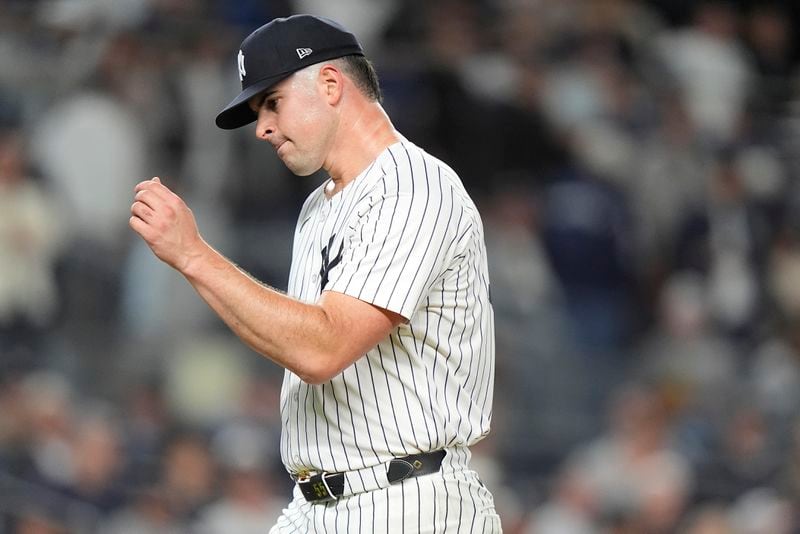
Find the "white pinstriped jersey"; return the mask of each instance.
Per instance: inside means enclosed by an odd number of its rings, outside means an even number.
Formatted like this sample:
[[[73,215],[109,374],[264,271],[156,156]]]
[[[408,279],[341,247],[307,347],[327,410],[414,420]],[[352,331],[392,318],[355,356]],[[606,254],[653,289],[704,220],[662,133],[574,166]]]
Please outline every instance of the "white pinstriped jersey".
[[[389,147],[351,183],[328,200],[322,185],[309,196],[301,211],[296,230],[288,294],[304,301],[315,302],[324,290],[344,293],[402,315],[408,322],[398,327],[383,341],[329,382],[311,386],[289,371],[285,373],[281,397],[282,434],[281,454],[288,471],[348,471],[385,462],[393,457],[473,444],[488,433],[491,419],[494,372],[494,319],[489,297],[489,286],[483,229],[479,214],[454,171],[406,139]]]

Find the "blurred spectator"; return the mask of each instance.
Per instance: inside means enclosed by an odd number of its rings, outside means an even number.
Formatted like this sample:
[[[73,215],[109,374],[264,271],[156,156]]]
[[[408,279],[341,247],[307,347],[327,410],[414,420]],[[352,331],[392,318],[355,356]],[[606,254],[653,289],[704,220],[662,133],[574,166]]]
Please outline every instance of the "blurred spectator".
[[[29,475],[38,482],[51,487],[62,487],[70,483],[74,476],[75,468],[71,449],[72,427],[74,420],[74,395],[71,387],[64,377],[55,373],[44,371],[39,371],[24,377],[23,392],[28,411],[29,435],[29,450],[33,471]]]
[[[767,337],[754,351],[746,374],[749,378],[748,382],[753,393],[753,405],[764,413],[768,420],[780,427],[782,431],[786,430],[793,417],[800,409],[800,351],[800,330],[795,320],[786,320],[778,335]]]
[[[144,22],[149,14],[150,6],[155,0],[42,0],[37,7],[37,15],[42,23],[72,28],[77,31],[83,30],[94,27],[100,27],[114,29],[130,27],[134,27]]]
[[[779,446],[771,432],[768,422],[760,411],[749,406],[745,406],[732,411],[730,419],[721,430],[721,444],[717,453],[700,468],[698,475],[697,496],[703,500],[713,499],[724,502],[732,502],[736,499],[757,488],[775,486],[780,468],[781,456]]]
[[[675,268],[695,270],[703,274],[707,285],[709,310],[713,319],[729,334],[746,335],[752,334],[763,305],[762,289],[759,285],[771,229],[770,223],[748,192],[740,169],[735,165],[735,153],[726,150],[719,153],[710,171],[708,199],[707,205],[695,212],[689,213],[680,226],[675,263]]]
[[[229,71],[235,66],[229,57],[234,38],[231,34],[217,32],[210,39],[211,29],[201,26],[195,29],[199,37],[189,40],[180,70],[175,73],[175,81],[182,108],[182,114],[186,123],[184,141],[185,148],[177,154],[180,164],[180,180],[190,192],[193,201],[202,203],[202,210],[214,210],[207,218],[210,223],[219,217],[217,224],[224,224],[229,214],[225,213],[225,205],[215,201],[225,196],[237,167],[233,157],[233,137],[218,129],[212,128],[216,110],[228,103],[228,97],[235,88],[230,81]]]
[[[577,343],[584,349],[599,353],[619,348],[628,341],[634,326],[634,303],[635,273],[631,255],[632,222],[626,199],[617,188],[579,169],[573,169],[564,173],[565,177],[546,189],[542,217],[542,237],[549,260],[563,290]]]
[[[535,492],[535,488],[521,491],[521,485],[512,486],[509,482],[504,465],[504,458],[498,447],[499,443],[489,436],[471,448],[472,456],[470,460],[471,469],[478,474],[482,483],[491,490],[497,501],[496,507],[503,523],[504,532],[516,532],[523,526],[528,512],[527,507],[533,496],[530,492]]]
[[[230,337],[210,334],[179,340],[167,359],[157,371],[165,378],[164,392],[170,411],[183,421],[198,428],[209,428],[237,415],[240,407],[240,398],[249,380],[248,374],[249,368],[246,358],[259,357],[246,351]]]
[[[431,147],[432,153],[450,161],[470,191],[485,190],[488,179],[496,168],[485,159],[487,143],[503,133],[490,127],[491,117],[487,102],[469,91],[461,75],[463,65],[477,48],[480,37],[480,30],[476,20],[475,5],[461,2],[444,2],[425,5],[414,14],[423,20],[421,51],[425,52],[424,61],[410,61],[389,56],[391,63],[379,71],[388,113],[398,118],[397,129],[415,143]],[[475,136],[474,131],[491,132],[491,135]],[[462,113],[466,109],[473,110],[468,114]],[[433,19],[442,24],[432,24]]]
[[[752,70],[743,46],[737,40],[738,14],[728,0],[703,0],[696,3],[692,23],[688,29],[681,28],[665,35],[659,45],[662,58],[667,65],[686,103],[691,117],[705,141],[713,145],[730,141],[738,128],[742,112],[753,89]]]
[[[497,380],[513,390],[526,391],[525,403],[514,397],[502,396],[497,397],[493,427],[508,438],[497,442],[497,451],[518,469],[530,472],[532,476],[550,474],[553,469],[551,452],[571,445],[591,432],[587,425],[593,415],[587,414],[586,380],[581,372],[582,360],[571,348],[565,338],[569,327],[563,295],[546,253],[541,234],[541,199],[531,184],[524,183],[524,175],[493,186],[493,193],[484,210],[484,218],[494,307],[497,325]]]
[[[642,141],[641,150],[637,152],[635,166],[638,170],[637,176],[628,185],[632,210],[638,223],[636,230],[637,254],[647,281],[659,285],[667,269],[673,264],[679,230],[686,217],[706,204],[707,191],[708,155],[702,149],[693,123],[684,102],[679,95],[672,94],[658,99],[660,119],[655,130]],[[645,291],[654,291],[648,286]]]
[[[294,0],[296,12],[301,13],[312,13],[336,20],[349,30],[359,37],[359,40],[366,51],[372,57],[379,52],[380,41],[377,39],[382,35],[384,26],[395,11],[398,0],[340,0],[334,4],[323,0]]]
[[[694,483],[694,475],[687,460],[670,447],[669,425],[663,401],[655,391],[639,385],[623,388],[612,401],[610,426],[606,433],[574,453],[567,465],[587,482],[589,508],[595,510],[596,517],[614,523],[622,522],[637,525],[638,531],[652,533],[670,532],[678,523],[689,501]]]
[[[796,531],[793,521],[791,504],[771,490],[766,488],[757,488],[738,498],[731,512],[731,521],[735,526],[737,534],[760,534],[769,532],[771,534],[789,534]]]
[[[498,296],[498,302],[495,306],[496,311],[505,315],[509,321],[528,322],[531,315],[549,312],[558,301],[558,289],[538,235],[540,222],[540,201],[531,185],[522,184],[515,186],[497,187],[492,197],[492,204],[486,208],[486,232],[491,235],[486,245],[492,248],[490,266],[494,296]]]
[[[231,424],[217,434],[212,442],[212,449],[223,471],[223,487],[221,497],[206,508],[197,523],[197,531],[206,534],[222,534],[233,531],[244,534],[255,534],[263,532],[265,525],[273,525],[281,514],[285,496],[276,492],[269,474],[269,465],[265,463],[270,457],[270,449],[276,445],[260,427],[244,424]]]
[[[531,86],[523,84],[516,74],[498,74],[494,58],[503,56],[503,49],[495,50],[487,44],[489,38],[482,29],[481,21],[485,13],[480,6],[462,2],[444,2],[426,5],[420,12],[430,14],[423,27],[425,61],[413,62],[388,54],[386,68],[380,70],[388,110],[398,121],[398,129],[416,143],[432,147],[432,152],[450,161],[473,196],[480,198],[496,187],[502,189],[510,175],[525,175],[532,185],[544,183],[557,165],[565,158],[563,149],[546,122],[535,95],[527,94]],[[516,71],[518,66],[500,59],[500,71]],[[520,18],[516,23],[522,27],[530,18]],[[535,28],[516,29],[516,32],[533,32]]]
[[[737,361],[737,356],[733,345],[716,331],[710,314],[707,291],[701,277],[691,272],[676,272],[664,284],[658,301],[657,320],[652,330],[643,336],[643,342],[638,351],[637,372],[668,394],[671,408],[679,411],[685,409],[687,414],[702,414],[704,420],[714,421],[723,414],[735,394]],[[708,440],[708,434],[701,433],[694,442],[695,446]]]
[[[136,485],[144,483],[146,476],[158,462],[158,455],[172,422],[172,417],[168,412],[161,385],[158,381],[142,379],[142,382],[131,386],[121,401],[125,422],[125,448],[129,463],[129,472],[127,476]]]
[[[68,203],[71,215],[69,228],[82,240],[112,251],[119,247],[119,239],[127,221],[128,198],[131,188],[145,175],[146,145],[146,134],[141,123],[119,93],[125,83],[125,70],[130,57],[132,42],[121,38],[109,46],[94,86],[75,93],[68,99],[59,101],[41,117],[32,139],[37,161]]]
[[[110,517],[99,530],[100,534],[184,534],[187,530],[187,526],[176,519],[170,509],[167,497],[158,485],[146,485],[138,489],[129,497],[127,506]]]
[[[757,109],[772,118],[782,112],[792,95],[791,78],[796,74],[792,49],[794,45],[791,17],[789,12],[778,2],[757,3],[749,12],[745,24],[745,40],[752,54],[757,77],[754,94]]]
[[[194,522],[213,499],[217,477],[216,466],[211,455],[207,439],[196,432],[178,431],[167,443],[164,450],[161,471],[161,485],[171,513],[182,522]]]
[[[69,218],[62,228],[70,231],[74,239],[64,258],[61,271],[65,288],[65,305],[70,311],[68,319],[82,324],[76,331],[89,331],[96,341],[101,335],[110,336],[109,323],[100,326],[100,322],[116,316],[119,296],[119,267],[125,247],[130,190],[145,174],[147,151],[147,133],[141,120],[121,94],[135,50],[133,41],[121,37],[109,43],[93,84],[74,91],[68,98],[60,99],[37,117],[38,121],[31,139],[37,161],[64,202]],[[82,348],[90,359],[97,344],[84,343]]]
[[[551,493],[550,499],[532,512],[532,518],[524,532],[526,534],[595,534],[599,532],[595,525],[596,510],[593,508],[596,504],[589,480],[585,473],[577,469],[567,467],[564,471],[558,474],[554,482],[555,487]]]
[[[98,409],[98,413],[93,413],[94,409],[83,407],[80,418],[75,422],[71,446],[72,450],[71,459],[73,473],[70,480],[60,489],[68,497],[93,506],[104,517],[118,508],[123,504],[123,477],[124,461],[120,431],[117,423],[110,415],[104,414]]]
[[[27,149],[22,132],[14,130],[0,131],[0,353],[11,354],[16,345],[32,346],[41,344],[41,337],[46,327],[51,326],[59,304],[59,298],[55,278],[55,265],[64,246],[62,239],[64,235],[59,206],[41,183],[33,179],[28,168]],[[28,361],[15,364],[29,367],[37,362],[29,353]],[[13,362],[6,360],[7,372]]]

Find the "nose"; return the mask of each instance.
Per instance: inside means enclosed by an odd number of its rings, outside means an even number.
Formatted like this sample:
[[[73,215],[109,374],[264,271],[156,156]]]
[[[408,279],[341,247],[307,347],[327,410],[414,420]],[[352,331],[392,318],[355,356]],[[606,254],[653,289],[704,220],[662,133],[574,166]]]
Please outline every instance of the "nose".
[[[270,114],[264,110],[260,110],[258,114],[256,126],[256,135],[259,139],[268,140],[275,132],[274,124],[269,116]]]

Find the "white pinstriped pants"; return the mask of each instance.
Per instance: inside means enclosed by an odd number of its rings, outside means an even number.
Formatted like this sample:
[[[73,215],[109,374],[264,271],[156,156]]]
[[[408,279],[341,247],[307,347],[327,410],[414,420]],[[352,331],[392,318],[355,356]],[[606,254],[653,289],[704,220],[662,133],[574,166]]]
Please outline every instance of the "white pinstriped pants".
[[[441,472],[408,479],[385,488],[358,494],[327,503],[309,504],[295,486],[293,499],[269,533],[274,534],[417,534],[498,534],[502,532],[500,520],[495,509],[492,495],[480,481],[477,474],[470,470],[458,470]]]

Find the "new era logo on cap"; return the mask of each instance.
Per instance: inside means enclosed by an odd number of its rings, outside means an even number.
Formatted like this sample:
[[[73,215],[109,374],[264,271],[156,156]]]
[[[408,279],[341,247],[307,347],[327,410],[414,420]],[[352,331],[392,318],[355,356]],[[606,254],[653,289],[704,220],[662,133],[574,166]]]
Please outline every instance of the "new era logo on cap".
[[[254,31],[242,43],[237,56],[238,72],[243,91],[219,113],[216,119],[217,126],[224,129],[232,129],[254,122],[257,117],[247,104],[249,99],[279,82],[297,71],[316,63],[349,55],[363,55],[363,50],[354,35],[332,20],[310,15],[296,15],[286,18],[277,18]]]

